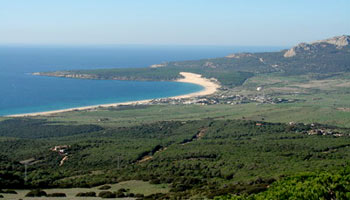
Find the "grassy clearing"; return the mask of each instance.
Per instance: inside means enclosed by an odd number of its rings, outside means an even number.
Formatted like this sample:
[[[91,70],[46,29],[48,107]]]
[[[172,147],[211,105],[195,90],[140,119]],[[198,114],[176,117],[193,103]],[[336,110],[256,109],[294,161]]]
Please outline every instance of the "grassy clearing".
[[[264,87],[266,93],[274,93],[289,92],[292,90],[293,92],[306,93],[311,94],[316,93],[312,90],[318,90],[318,92],[340,91],[349,87],[350,85],[348,82],[350,75],[349,73],[339,74],[335,74],[325,75],[320,77],[314,74],[309,74],[297,76],[284,76],[277,73],[275,74],[264,74],[258,75],[247,80],[242,87],[242,88],[254,91],[256,87]]]
[[[167,184],[163,184],[153,185],[148,182],[132,180],[133,181],[129,181],[121,182],[117,184],[110,184],[111,188],[108,190],[100,190],[98,189],[100,186],[92,188],[79,188],[57,189],[47,189],[43,190],[48,194],[55,193],[65,193],[67,196],[67,198],[63,198],[45,197],[40,198],[36,197],[34,198],[24,197],[30,190],[16,190],[17,194],[2,194],[4,197],[4,199],[46,199],[54,200],[57,199],[67,199],[71,200],[82,199],[86,199],[83,197],[75,197],[77,193],[84,192],[94,192],[98,195],[99,192],[104,191],[109,191],[113,192],[117,191],[122,188],[129,189],[131,193],[138,194],[136,193],[147,195],[158,193],[165,193],[169,192],[169,188]],[[98,199],[102,199],[98,197],[94,198],[92,197],[87,198],[93,200]],[[132,199],[130,198],[123,198],[126,199]]]

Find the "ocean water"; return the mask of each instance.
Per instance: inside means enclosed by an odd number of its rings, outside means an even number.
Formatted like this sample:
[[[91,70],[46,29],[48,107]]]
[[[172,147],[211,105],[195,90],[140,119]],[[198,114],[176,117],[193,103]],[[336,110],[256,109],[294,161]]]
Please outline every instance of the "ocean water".
[[[146,67],[153,64],[169,61],[189,60],[207,58],[221,57],[231,53],[244,52],[275,51],[284,47],[241,47],[219,46],[160,46],[130,45],[108,46],[28,46],[11,45],[13,46],[0,46],[0,116],[16,114],[47,111],[92,105],[148,99],[175,96],[199,91],[204,88],[198,85],[186,83],[168,82],[117,81],[115,80],[87,80],[63,78],[32,76],[32,72],[82,69],[114,68],[133,67]]]

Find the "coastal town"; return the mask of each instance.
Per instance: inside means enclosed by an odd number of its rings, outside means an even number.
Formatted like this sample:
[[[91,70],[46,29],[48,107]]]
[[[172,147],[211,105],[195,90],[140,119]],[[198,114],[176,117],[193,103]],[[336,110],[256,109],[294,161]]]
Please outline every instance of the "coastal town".
[[[271,104],[290,103],[298,101],[298,99],[289,99],[264,95],[243,95],[239,94],[233,95],[225,95],[221,93],[208,96],[203,96],[188,98],[167,98],[155,99],[143,104],[150,105],[159,105],[163,104],[180,105],[207,105],[224,104],[233,105],[249,103],[266,104]]]

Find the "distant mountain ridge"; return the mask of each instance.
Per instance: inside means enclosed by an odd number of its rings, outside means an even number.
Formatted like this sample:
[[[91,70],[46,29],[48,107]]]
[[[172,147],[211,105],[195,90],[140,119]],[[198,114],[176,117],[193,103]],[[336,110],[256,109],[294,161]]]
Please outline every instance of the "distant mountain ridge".
[[[232,71],[236,71],[256,73],[266,73],[281,72],[287,75],[292,75],[310,73],[331,73],[346,72],[350,71],[350,36],[346,35],[342,35],[309,43],[302,43],[288,50],[283,50],[279,52],[246,53],[239,53],[231,54],[223,58],[206,59],[195,61],[172,62],[166,63],[165,67],[171,67],[175,68],[182,67],[189,69],[196,69],[200,68],[209,71],[222,71],[226,73]]]
[[[312,73],[322,74],[350,72],[350,36],[344,35],[308,43],[302,43],[290,49],[277,52],[247,53],[242,53],[232,54],[225,57],[217,58],[185,61],[167,62],[145,68],[137,68],[86,70],[65,71],[57,72],[46,72],[37,73],[34,75],[53,76],[76,78],[99,79],[126,80],[169,81],[181,78],[180,72],[189,72],[201,74],[207,78],[215,78],[225,86],[232,87],[242,84],[248,78],[260,73],[281,73],[285,75],[296,75]]]

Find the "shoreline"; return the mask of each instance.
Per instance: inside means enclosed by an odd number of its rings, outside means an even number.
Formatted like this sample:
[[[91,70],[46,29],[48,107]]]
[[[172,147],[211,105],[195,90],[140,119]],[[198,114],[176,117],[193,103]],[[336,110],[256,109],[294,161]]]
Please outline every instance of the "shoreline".
[[[197,92],[177,96],[161,98],[162,99],[175,99],[190,98],[209,95],[215,93],[217,89],[221,87],[216,80],[212,80],[202,77],[202,75],[188,72],[179,72],[184,78],[179,79],[174,82],[178,82],[190,83],[200,85],[204,88]],[[79,107],[64,109],[49,111],[38,112],[30,113],[19,114],[9,115],[3,117],[25,117],[44,116],[56,114],[66,112],[78,111],[95,109],[100,108],[115,107],[123,105],[136,105],[148,103],[154,99],[147,99],[145,100],[133,101],[116,103],[104,104],[93,105],[89,106]]]

